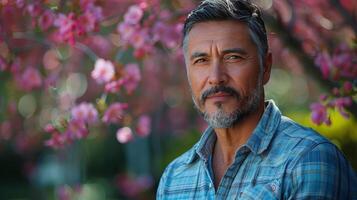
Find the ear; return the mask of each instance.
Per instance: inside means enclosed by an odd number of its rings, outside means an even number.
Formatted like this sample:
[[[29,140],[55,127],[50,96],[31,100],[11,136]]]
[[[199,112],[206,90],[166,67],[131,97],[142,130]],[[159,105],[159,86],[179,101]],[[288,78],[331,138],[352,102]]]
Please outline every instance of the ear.
[[[271,52],[268,52],[266,56],[265,55],[264,66],[263,71],[264,69],[263,76],[263,85],[264,85],[269,82],[270,77],[272,62],[272,56]]]

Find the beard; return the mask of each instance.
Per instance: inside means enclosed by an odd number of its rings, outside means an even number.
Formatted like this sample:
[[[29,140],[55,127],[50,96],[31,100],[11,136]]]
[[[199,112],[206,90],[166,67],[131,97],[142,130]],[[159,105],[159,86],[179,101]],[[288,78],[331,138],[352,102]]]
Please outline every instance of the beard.
[[[199,109],[199,105],[192,94],[193,99],[195,107],[198,111],[203,117],[206,122],[213,128],[228,128],[232,127],[236,124],[244,119],[249,115],[254,112],[258,109],[261,98],[261,88],[262,88],[260,83],[258,83],[256,88],[247,96],[242,96],[241,93],[230,87],[224,86],[217,86],[204,91],[199,100],[200,105],[204,105],[205,102],[208,96],[214,94],[218,92],[224,92],[229,94],[233,96],[238,101],[246,102],[245,104],[237,107],[236,109],[230,112],[226,112],[223,108],[222,103],[216,103],[217,109],[214,113],[203,112]]]

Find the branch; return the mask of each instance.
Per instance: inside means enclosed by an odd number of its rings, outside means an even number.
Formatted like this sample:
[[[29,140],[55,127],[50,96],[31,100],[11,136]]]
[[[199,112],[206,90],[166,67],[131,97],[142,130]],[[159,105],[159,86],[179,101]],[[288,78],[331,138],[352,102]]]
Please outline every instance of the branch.
[[[263,17],[268,26],[275,32],[279,35],[284,44],[295,54],[302,64],[304,71],[306,71],[308,75],[318,82],[319,85],[324,88],[330,90],[338,85],[336,83],[322,78],[321,73],[319,69],[315,64],[312,58],[303,50],[302,46],[302,42],[295,37],[293,35],[292,31],[285,26],[282,21],[276,19],[272,16],[263,12]],[[352,113],[353,116],[357,118],[357,106],[356,102],[353,102],[352,106],[348,107],[348,111]]]
[[[345,20],[347,24],[349,24],[352,29],[353,29],[356,34],[357,32],[357,22],[355,18],[342,6],[339,0],[330,0],[330,3],[335,7],[342,17],[344,17]]]

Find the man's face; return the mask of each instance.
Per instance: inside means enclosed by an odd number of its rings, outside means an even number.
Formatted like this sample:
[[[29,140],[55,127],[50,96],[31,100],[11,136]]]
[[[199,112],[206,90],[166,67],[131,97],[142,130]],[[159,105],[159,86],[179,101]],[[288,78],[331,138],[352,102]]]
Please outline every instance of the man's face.
[[[269,80],[269,75],[267,75],[260,70],[259,56],[256,45],[253,42],[250,37],[248,28],[244,23],[232,21],[210,21],[195,24],[187,36],[186,50],[185,55],[188,79],[191,87],[193,100],[196,106],[209,124],[215,128],[229,128],[249,114],[256,111],[263,97],[263,85]]]

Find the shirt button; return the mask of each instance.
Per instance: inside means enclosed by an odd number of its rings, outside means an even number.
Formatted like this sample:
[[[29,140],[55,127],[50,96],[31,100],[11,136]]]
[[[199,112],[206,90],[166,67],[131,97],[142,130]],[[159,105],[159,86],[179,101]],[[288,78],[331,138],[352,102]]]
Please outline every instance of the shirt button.
[[[209,185],[209,188],[212,188],[213,184],[211,182]]]

